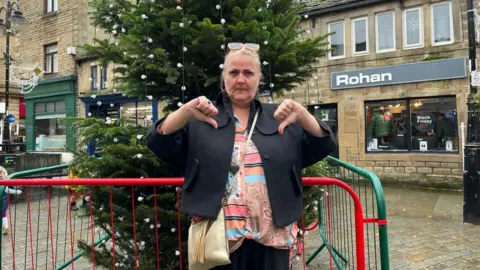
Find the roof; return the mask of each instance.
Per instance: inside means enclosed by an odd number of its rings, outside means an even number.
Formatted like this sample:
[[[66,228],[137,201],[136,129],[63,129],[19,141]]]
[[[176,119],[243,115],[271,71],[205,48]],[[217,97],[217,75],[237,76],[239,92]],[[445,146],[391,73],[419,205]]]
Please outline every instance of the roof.
[[[330,7],[337,6],[354,2],[358,2],[363,0],[325,0],[323,1],[309,1],[311,2],[307,4],[311,10],[311,8],[317,9],[320,9]]]
[[[335,12],[344,11],[342,10],[352,9],[364,6],[373,5],[379,3],[386,2],[392,0],[311,0],[307,2],[307,6],[302,12],[302,14],[309,13],[307,14],[317,15],[330,13]]]

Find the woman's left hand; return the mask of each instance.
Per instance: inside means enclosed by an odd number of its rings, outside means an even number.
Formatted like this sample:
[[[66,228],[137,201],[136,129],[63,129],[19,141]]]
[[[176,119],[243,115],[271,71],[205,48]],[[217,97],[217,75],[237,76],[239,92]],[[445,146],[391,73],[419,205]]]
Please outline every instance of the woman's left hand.
[[[290,99],[285,99],[278,107],[274,114],[274,117],[282,121],[278,128],[279,134],[283,134],[285,127],[302,119],[308,113],[306,109],[300,104]]]

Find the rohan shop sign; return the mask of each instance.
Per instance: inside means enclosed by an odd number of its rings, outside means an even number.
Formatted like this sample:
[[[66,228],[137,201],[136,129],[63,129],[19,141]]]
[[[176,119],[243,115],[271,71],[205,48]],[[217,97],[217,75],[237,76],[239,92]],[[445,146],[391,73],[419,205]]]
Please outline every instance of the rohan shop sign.
[[[355,88],[409,83],[442,80],[464,78],[467,76],[466,58],[454,58],[404,64],[391,66],[384,66],[380,67],[354,70],[331,73],[331,90],[337,90]]]

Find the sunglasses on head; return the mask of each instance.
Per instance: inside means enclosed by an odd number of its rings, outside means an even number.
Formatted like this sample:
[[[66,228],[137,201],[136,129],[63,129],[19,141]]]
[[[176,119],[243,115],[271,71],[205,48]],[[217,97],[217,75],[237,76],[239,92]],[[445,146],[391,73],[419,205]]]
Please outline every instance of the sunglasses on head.
[[[243,48],[244,47],[249,50],[254,51],[256,51],[255,52],[259,50],[260,46],[259,44],[251,43],[247,43],[231,42],[233,43],[229,43],[228,46],[229,50],[239,50]]]

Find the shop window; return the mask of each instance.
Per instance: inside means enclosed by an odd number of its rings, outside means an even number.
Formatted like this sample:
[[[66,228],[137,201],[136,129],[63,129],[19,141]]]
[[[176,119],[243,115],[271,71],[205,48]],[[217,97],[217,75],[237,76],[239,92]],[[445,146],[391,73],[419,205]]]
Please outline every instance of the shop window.
[[[330,46],[329,57],[331,59],[336,59],[345,57],[345,34],[344,23],[342,20],[341,22],[337,22],[329,24],[329,33],[332,33],[329,37],[329,42]]]
[[[432,34],[432,41],[433,45],[441,45],[450,44],[454,42],[453,31],[453,26],[452,9],[451,2],[444,2],[442,3],[435,4],[431,6]]]
[[[457,152],[458,150],[458,129],[455,97],[440,97],[436,98],[429,98],[411,99],[393,100],[378,102],[367,102],[365,108],[366,116],[366,144],[367,152]]]
[[[122,105],[121,116],[125,119],[130,123],[134,125],[149,126],[153,123],[152,120],[153,109],[151,101],[145,101],[143,102],[137,102],[127,103]]]
[[[405,10],[403,16],[403,32],[404,48],[417,48],[423,46],[423,10],[420,6],[420,8],[416,8]]]
[[[59,101],[35,103],[35,132],[36,144],[35,151],[65,151],[66,139],[66,123],[60,120],[66,117],[65,110],[65,100],[57,100]]]
[[[43,117],[35,119],[36,139],[36,151],[64,151],[66,143],[66,127],[64,123],[60,123],[56,115],[55,118],[51,118],[43,119]],[[65,117],[64,115],[60,117]]]
[[[386,52],[395,51],[396,47],[395,36],[395,19],[394,12],[389,12],[376,15],[376,22],[375,26],[376,30],[376,48],[377,52]]]
[[[352,32],[353,38],[352,36],[353,46],[353,54],[364,54],[368,53],[368,25],[367,18],[360,18],[352,20]]]

